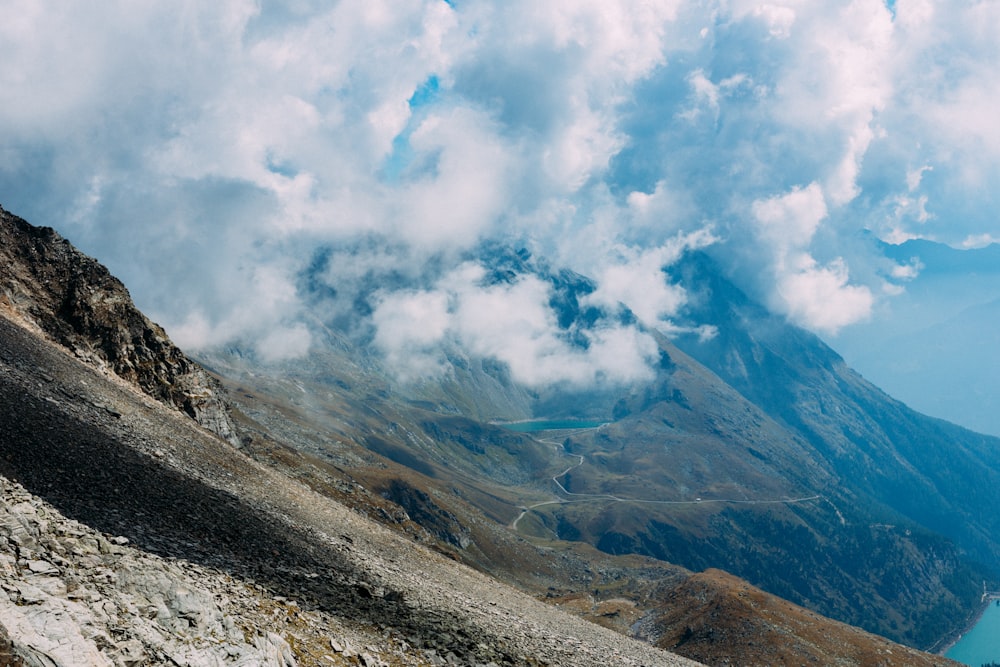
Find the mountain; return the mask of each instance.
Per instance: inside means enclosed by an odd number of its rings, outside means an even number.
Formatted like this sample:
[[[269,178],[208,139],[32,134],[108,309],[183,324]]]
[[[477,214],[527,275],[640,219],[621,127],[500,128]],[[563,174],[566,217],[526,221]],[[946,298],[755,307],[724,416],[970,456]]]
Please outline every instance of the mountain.
[[[487,529],[478,512],[540,545],[583,542],[611,555],[640,554],[693,569],[722,568],[769,591],[829,616],[910,645],[927,648],[962,628],[978,605],[983,579],[995,579],[991,525],[985,510],[992,502],[995,441],[913,413],[858,377],[822,341],[756,305],[705,256],[693,253],[670,271],[691,293],[690,324],[714,324],[716,338],[658,336],[660,357],[654,382],[569,393],[530,391],[515,384],[495,362],[452,354],[444,382],[399,384],[380,365],[379,356],[364,344],[330,334],[338,345],[320,345],[307,358],[270,366],[254,361],[237,348],[206,353],[202,358],[224,378],[240,410],[279,430],[275,438],[351,472],[366,487],[398,500],[390,480],[401,475],[462,526],[469,546],[453,550],[454,557],[527,588],[544,587],[546,578],[511,555],[505,533]],[[564,327],[585,319],[629,316],[582,311],[572,297],[590,288],[584,277],[551,270],[524,254],[490,248],[478,259],[502,276],[520,272],[548,282]],[[599,428],[541,432],[532,439],[480,421],[497,416],[516,419],[586,418],[609,422]],[[409,470],[386,472],[369,455],[374,452]],[[288,432],[289,421],[267,415],[294,414],[295,432]],[[652,597],[638,603],[650,610],[658,604]],[[973,488],[963,489],[962,473]]]
[[[15,608],[1,607],[4,640],[24,664],[81,664],[100,654],[106,664],[337,664],[464,664],[683,665],[692,663],[550,607],[414,543],[296,481],[247,457],[229,442],[199,426],[188,412],[149,397],[162,393],[123,380],[106,364],[88,363],[41,328],[24,305],[20,268],[3,264],[2,286],[8,306],[0,317],[0,475],[6,478],[2,535],[3,586]],[[134,308],[117,284],[104,281],[72,292]],[[10,248],[27,224],[3,213],[3,247]],[[64,244],[51,230],[33,232],[32,244]],[[75,344],[102,349],[112,341],[97,338]],[[158,330],[152,326],[139,337],[154,340]],[[166,356],[152,360],[156,369],[168,361]],[[357,658],[344,658],[348,644]]]
[[[605,554],[581,542],[552,539],[546,508],[583,509],[554,480],[573,493],[598,461],[619,481],[639,478],[584,446],[629,423],[646,424],[661,394],[691,414],[699,392],[742,408],[746,416],[709,414],[676,421],[680,444],[699,442],[711,426],[720,434],[704,453],[723,452],[734,433],[775,461],[764,466],[756,456],[728,475],[727,486],[789,494],[824,471],[806,466],[795,479],[779,480],[773,470],[791,464],[769,438],[795,439],[663,339],[665,383],[617,397],[597,391],[587,405],[619,411],[619,421],[604,427],[522,434],[463,415],[462,409],[488,410],[503,381],[467,402],[442,404],[397,389],[372,356],[331,330],[328,347],[305,359],[267,367],[235,347],[207,357],[222,382],[184,355],[134,307],[122,285],[50,230],[38,229],[0,210],[0,522],[0,658],[12,664],[349,664],[668,665],[695,664],[624,635],[637,634],[663,648],[704,656],[708,664],[798,664],[807,657],[828,664],[942,664],[946,662],[812,614],[721,573],[697,574],[648,556]],[[750,608],[719,604],[706,610],[706,586],[722,598],[751,596]],[[553,399],[511,387],[520,406],[554,405]],[[712,497],[680,506],[696,525]],[[503,377],[502,369],[480,364],[469,375]],[[815,631],[838,640],[817,645]]]
[[[298,418],[318,425],[316,413],[326,413],[323,429],[339,428],[346,441],[378,452],[424,476],[415,486],[432,485],[434,499],[456,517],[468,503],[500,522],[514,522],[524,507],[532,507],[517,523],[518,532],[531,538],[582,541],[610,554],[641,554],[695,569],[723,568],[781,596],[838,619],[914,646],[929,647],[963,626],[978,601],[983,579],[996,580],[992,508],[996,500],[996,440],[917,414],[863,380],[817,337],[793,326],[751,301],[707,256],[694,253],[671,268],[669,278],[685,286],[691,298],[686,315],[692,325],[712,324],[718,335],[659,337],[660,360],[655,381],[573,395],[531,393],[516,386],[486,360],[454,357],[444,385],[400,385],[379,367],[378,356],[361,344],[324,359],[329,350],[271,369],[222,351],[205,356],[206,361],[228,379],[242,409],[252,411],[240,387],[275,401],[311,402]],[[586,278],[549,269],[526,255],[488,249],[479,260],[549,282],[561,318],[570,322],[616,315],[583,313],[568,296],[587,292]],[[518,418],[588,417],[611,422],[600,428],[541,435],[545,448],[521,445],[477,420],[508,411],[516,402]],[[377,440],[344,426],[361,405],[344,412],[362,376],[381,388],[364,402],[384,423]],[[473,554],[475,547],[460,554],[466,561],[496,573],[505,570],[502,562]],[[346,365],[340,358],[366,359],[364,374],[329,382]],[[300,384],[293,392],[277,386],[293,376]],[[309,446],[317,455],[327,447],[321,442]],[[504,382],[475,380],[487,376]]]
[[[721,279],[707,262],[694,258],[679,269],[689,272],[688,279],[702,286],[702,292],[693,300],[692,317],[711,316],[721,332],[713,341],[680,340],[684,348],[747,398],[815,447],[828,467],[860,495],[871,497],[896,513],[948,537],[981,562],[995,564],[1000,556],[996,539],[999,518],[990,510],[1000,499],[1000,439],[979,434],[915,412],[867,382],[815,336],[784,324],[778,317],[769,314]],[[726,298],[718,299],[716,292],[726,293]]]

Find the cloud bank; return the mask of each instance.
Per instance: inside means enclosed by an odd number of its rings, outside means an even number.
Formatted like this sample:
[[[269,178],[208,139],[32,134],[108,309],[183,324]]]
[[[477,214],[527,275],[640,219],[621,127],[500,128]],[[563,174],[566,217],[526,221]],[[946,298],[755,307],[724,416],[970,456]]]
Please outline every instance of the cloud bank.
[[[71,5],[48,0],[0,1],[0,88],[0,204],[36,223],[52,225],[123,278],[141,307],[161,321],[183,346],[196,348],[248,340],[266,360],[305,354],[316,319],[367,335],[404,377],[439,372],[448,345],[502,361],[526,384],[641,379],[654,359],[648,329],[669,330],[686,297],[681,286],[665,284],[662,271],[685,247],[703,247],[722,258],[747,288],[799,324],[829,335],[878,313],[878,302],[903,289],[916,267],[892,267],[856,239],[863,228],[889,241],[923,236],[973,248],[1000,237],[995,215],[1000,179],[1000,130],[994,120],[1000,71],[1000,9],[989,3],[859,0],[828,3],[556,0],[552,2],[462,0],[301,2],[189,1]],[[526,275],[502,284],[482,279],[486,266],[469,258],[485,243],[512,244],[596,281],[584,304],[610,311],[624,303],[638,320],[579,331],[587,345],[569,346],[544,282]]]

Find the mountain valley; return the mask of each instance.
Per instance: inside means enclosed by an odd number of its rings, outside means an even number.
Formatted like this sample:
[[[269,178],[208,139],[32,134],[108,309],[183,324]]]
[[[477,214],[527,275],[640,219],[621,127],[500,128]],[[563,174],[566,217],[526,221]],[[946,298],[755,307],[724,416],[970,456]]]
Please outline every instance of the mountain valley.
[[[778,338],[750,337],[723,316],[711,320],[721,333],[707,344],[657,336],[661,360],[652,383],[559,395],[520,387],[491,361],[454,354],[447,382],[402,385],[383,369],[376,354],[317,322],[327,341],[303,359],[265,364],[237,346],[201,352],[195,365],[132,306],[124,287],[56,235],[3,212],[0,310],[0,473],[4,478],[3,579],[13,611],[0,612],[11,654],[24,665],[59,652],[31,635],[61,608],[73,610],[72,655],[102,654],[110,664],[344,664],[649,665],[714,664],[950,664],[868,632],[926,649],[967,622],[998,549],[991,535],[995,440],[911,413],[850,374],[832,351],[761,312],[743,320],[768,323]],[[548,418],[595,418],[604,426],[521,434],[499,422]],[[549,273],[570,324],[577,316],[571,295],[587,287],[583,277]],[[197,588],[200,605],[186,612],[176,590]],[[115,620],[94,610],[103,602],[117,610]],[[962,473],[984,486],[965,490]],[[517,271],[538,270],[526,258]],[[735,297],[721,303],[751,309]]]
[[[517,521],[517,534],[543,545],[553,540],[587,543],[610,555],[640,554],[695,570],[722,568],[775,594],[842,621],[923,649],[941,645],[943,627],[961,628],[977,605],[984,580],[996,580],[991,506],[997,502],[997,441],[915,413],[865,382],[817,338],[768,313],[725,279],[709,258],[695,253],[669,269],[693,294],[688,313],[693,325],[712,322],[719,334],[705,342],[697,336],[658,337],[660,361],[655,381],[616,391],[607,388],[587,394],[530,394],[483,360],[453,357],[453,370],[438,384],[401,386],[379,367],[378,356],[340,340],[340,350],[271,366],[248,360],[238,348],[201,354],[201,359],[224,378],[236,404],[262,421],[285,429],[287,421],[261,417],[261,404],[294,413],[299,424],[312,424],[316,434],[299,442],[299,449],[329,459],[339,447],[367,456],[373,451],[405,468],[409,485],[427,490],[445,512],[463,518],[476,511],[503,525]],[[576,307],[573,295],[587,291],[584,277],[550,272],[523,254],[512,256],[487,252],[513,273],[534,271],[552,284],[568,329],[576,318],[595,316]],[[508,419],[596,419],[608,422],[599,428],[535,433],[535,440],[501,427]],[[474,548],[456,550],[457,556],[500,577],[504,561],[473,555],[486,541],[472,537]],[[385,473],[351,472],[385,495]],[[356,403],[358,386],[367,387],[364,403]],[[479,406],[463,417],[456,405]],[[359,414],[379,415],[358,427]],[[336,448],[325,441],[332,433],[340,434]],[[440,386],[449,387],[449,400],[440,399]],[[350,367],[366,371],[338,375]],[[293,433],[277,438],[292,443]]]

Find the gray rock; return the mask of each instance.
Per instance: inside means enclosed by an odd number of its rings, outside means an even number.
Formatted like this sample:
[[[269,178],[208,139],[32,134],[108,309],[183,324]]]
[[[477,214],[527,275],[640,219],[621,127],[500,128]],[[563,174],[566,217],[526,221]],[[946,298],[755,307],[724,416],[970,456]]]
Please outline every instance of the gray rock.
[[[44,560],[30,560],[27,564],[28,569],[35,574],[54,574],[58,573],[58,568]]]
[[[292,649],[282,636],[272,631],[247,642],[239,626],[267,627],[263,618],[244,619],[238,624],[220,608],[218,600],[241,600],[239,607],[255,608],[250,592],[231,579],[210,575],[199,568],[169,562],[131,549],[124,538],[109,540],[62,517],[12,483],[0,476],[0,535],[17,535],[16,541],[0,540],[0,633],[0,663],[39,667],[111,666],[115,667],[185,665],[192,667],[293,667],[297,664]],[[30,558],[17,559],[15,550],[30,551],[16,544],[31,545]],[[215,591],[206,589],[206,585],[218,586]]]

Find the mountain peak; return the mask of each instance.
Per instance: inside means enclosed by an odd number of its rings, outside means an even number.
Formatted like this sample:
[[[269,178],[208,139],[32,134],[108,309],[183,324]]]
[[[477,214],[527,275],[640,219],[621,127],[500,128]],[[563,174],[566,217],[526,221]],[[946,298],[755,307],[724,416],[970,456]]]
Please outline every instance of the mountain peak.
[[[0,309],[25,326],[38,330],[79,358],[128,382],[156,400],[181,410],[203,426],[233,444],[238,445],[239,439],[217,382],[173,344],[163,329],[148,319],[136,308],[125,286],[97,261],[79,251],[53,229],[34,226],[0,208]]]

